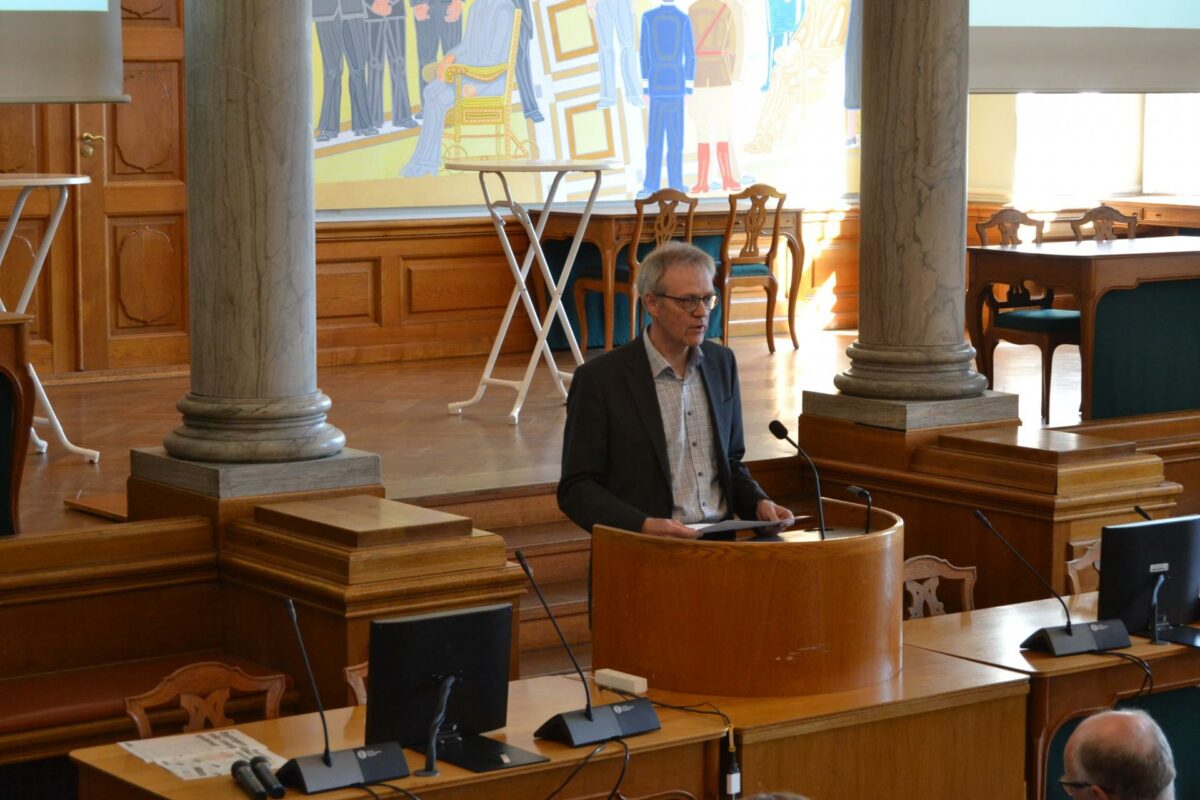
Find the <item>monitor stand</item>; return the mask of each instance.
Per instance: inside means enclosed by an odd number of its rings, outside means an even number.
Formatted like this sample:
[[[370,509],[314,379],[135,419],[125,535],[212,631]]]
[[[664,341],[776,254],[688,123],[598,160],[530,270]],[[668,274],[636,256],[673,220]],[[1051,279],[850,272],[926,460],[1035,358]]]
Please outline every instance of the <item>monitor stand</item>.
[[[1172,643],[1200,648],[1200,629],[1184,625],[1175,626],[1169,625],[1158,625],[1155,631],[1147,631],[1144,635],[1150,637],[1154,643],[1161,644]]]
[[[477,774],[550,761],[547,757],[480,735],[467,735],[447,738],[438,742],[437,749],[438,759]],[[418,752],[425,753],[426,747],[415,747]]]

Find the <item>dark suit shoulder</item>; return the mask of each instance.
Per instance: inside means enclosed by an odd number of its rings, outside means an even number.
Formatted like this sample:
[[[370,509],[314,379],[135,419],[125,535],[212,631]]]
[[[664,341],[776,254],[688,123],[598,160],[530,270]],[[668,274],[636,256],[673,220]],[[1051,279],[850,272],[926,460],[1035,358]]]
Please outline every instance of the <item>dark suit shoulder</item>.
[[[631,341],[597,357],[576,368],[575,373],[581,373],[586,377],[593,377],[611,374],[617,371],[635,368],[642,364],[649,375],[649,363],[644,344],[640,336]]]

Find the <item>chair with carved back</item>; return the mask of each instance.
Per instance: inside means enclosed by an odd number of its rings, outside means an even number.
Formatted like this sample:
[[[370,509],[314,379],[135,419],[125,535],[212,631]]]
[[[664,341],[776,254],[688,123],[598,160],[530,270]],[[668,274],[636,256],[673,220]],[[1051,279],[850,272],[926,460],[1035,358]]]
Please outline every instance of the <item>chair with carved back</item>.
[[[1086,235],[1083,229],[1086,225],[1091,224],[1093,229],[1091,238],[1097,241],[1106,241],[1118,238],[1113,225],[1125,225],[1127,238],[1132,239],[1136,238],[1138,219],[1136,214],[1125,215],[1113,208],[1105,205],[1101,205],[1087,211],[1079,218],[1068,221],[1077,242],[1083,241]]]
[[[219,728],[233,725],[234,721],[225,716],[225,708],[232,692],[249,693],[264,693],[264,717],[268,719],[277,718],[287,681],[283,674],[252,676],[239,667],[217,662],[200,662],[180,668],[166,677],[154,688],[142,694],[125,698],[126,714],[133,720],[140,738],[150,738],[153,734],[147,710],[173,704],[177,702],[187,713],[188,719],[182,730],[186,732],[200,731],[207,727]]]
[[[345,667],[343,671],[344,677],[353,692],[356,705],[367,705],[367,680],[369,669],[369,662],[365,661],[358,664]]]
[[[773,272],[774,261],[779,248],[781,217],[786,195],[769,185],[760,183],[749,186],[741,192],[729,195],[730,210],[722,246],[723,254],[717,273],[716,288],[721,297],[722,317],[722,341],[728,346],[730,318],[731,290],[738,287],[762,287],[766,292],[766,334],[769,351],[774,354],[774,314],[778,284]],[[762,247],[764,237],[769,238],[769,247],[764,251]],[[739,206],[743,203],[749,204],[743,213]]]
[[[672,240],[692,241],[694,220],[698,199],[667,187],[634,202],[636,215],[630,241],[619,253],[616,268],[616,277],[613,290],[614,295],[625,294],[629,301],[630,325],[630,339],[636,337],[643,328],[636,285],[642,259],[650,250]],[[594,264],[581,267],[574,282],[574,303],[580,330],[579,340],[583,348],[587,349],[588,329],[586,306],[586,293],[590,291],[604,294],[605,288],[599,264]],[[648,208],[653,214],[648,226],[646,217]]]
[[[984,298],[989,310],[990,323],[984,331],[983,353],[979,363],[988,380],[989,388],[994,388],[994,351],[1000,340],[1037,346],[1041,352],[1041,417],[1044,424],[1048,422],[1053,354],[1057,347],[1064,344],[1080,344],[1080,312],[1075,309],[1054,308],[1054,289],[1041,288],[1036,295],[1023,280],[1008,287],[1006,298],[1002,302],[989,292]],[[982,245],[989,246],[988,231],[993,228],[998,229],[1001,246],[1021,244],[1018,232],[1021,225],[1034,227],[1034,242],[1041,245],[1044,221],[1033,219],[1017,209],[1006,208],[976,226]]]
[[[1087,548],[1082,555],[1066,562],[1068,576],[1072,589],[1072,594],[1078,594],[1089,591],[1095,591],[1098,587],[1098,581],[1095,576],[1100,572],[1101,539],[1095,539]]]
[[[977,575],[976,567],[959,567],[944,559],[931,555],[920,555],[904,560],[904,586],[906,594],[911,598],[911,604],[906,607],[906,619],[926,617],[926,610],[930,616],[946,614],[945,605],[938,597],[937,593],[942,579],[961,581],[960,610],[974,610],[974,587]]]

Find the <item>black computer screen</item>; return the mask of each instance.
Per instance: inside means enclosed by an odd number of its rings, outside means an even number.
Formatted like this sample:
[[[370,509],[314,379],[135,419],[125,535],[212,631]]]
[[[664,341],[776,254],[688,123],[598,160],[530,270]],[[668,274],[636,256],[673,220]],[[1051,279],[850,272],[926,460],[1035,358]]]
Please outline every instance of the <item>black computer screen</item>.
[[[397,740],[404,747],[425,745],[436,708],[440,684],[448,674],[455,677],[441,734],[475,735],[506,725],[512,622],[512,605],[500,604],[371,622],[370,629],[366,744]]]
[[[1166,575],[1159,597],[1158,613],[1173,625],[1185,625],[1200,619],[1200,515],[1105,526],[1102,531],[1099,600],[1099,619],[1121,618],[1130,633],[1139,633],[1150,629],[1150,602],[1158,575]]]

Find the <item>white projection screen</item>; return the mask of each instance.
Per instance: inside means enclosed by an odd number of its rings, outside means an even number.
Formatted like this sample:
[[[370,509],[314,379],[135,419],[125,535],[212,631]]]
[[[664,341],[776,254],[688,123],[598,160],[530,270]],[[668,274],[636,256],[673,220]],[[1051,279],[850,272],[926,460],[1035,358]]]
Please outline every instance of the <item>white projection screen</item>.
[[[1200,0],[970,0],[969,85],[973,93],[1060,92],[1170,93],[1200,91]]]
[[[123,90],[120,0],[0,0],[0,103],[85,103],[128,102]]]

